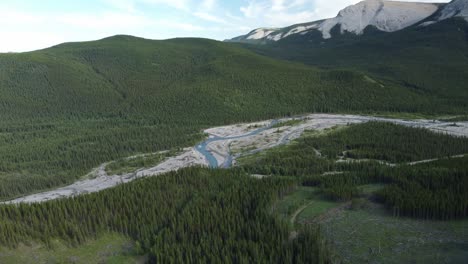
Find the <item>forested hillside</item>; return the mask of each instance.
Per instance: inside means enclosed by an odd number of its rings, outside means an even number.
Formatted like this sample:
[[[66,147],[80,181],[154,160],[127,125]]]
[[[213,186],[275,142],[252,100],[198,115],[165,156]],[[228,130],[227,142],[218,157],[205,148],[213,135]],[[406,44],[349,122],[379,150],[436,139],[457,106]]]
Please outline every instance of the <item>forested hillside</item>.
[[[372,27],[366,28],[365,34],[357,36],[349,33],[340,34],[338,27],[334,28],[332,34],[333,38],[324,41],[320,32],[314,32],[303,35],[297,34],[280,41],[266,45],[242,45],[247,48],[271,57],[300,62],[324,68],[338,68],[358,70],[365,72],[372,76],[389,81],[395,84],[401,85],[425,95],[434,94],[438,96],[441,101],[462,108],[466,108],[468,100],[468,89],[466,85],[468,81],[468,24],[463,18],[452,18],[427,26],[415,25],[397,32],[387,33],[379,31]]]
[[[126,235],[137,241],[137,250],[139,254],[149,254],[151,263],[328,263],[330,256],[321,238],[313,229],[304,229],[296,240],[289,240],[289,229],[287,224],[274,217],[268,209],[274,200],[295,189],[295,181],[276,179],[257,180],[238,171],[226,171],[192,168],[169,174],[161,177],[144,179],[95,194],[81,196],[76,198],[49,202],[42,204],[0,207],[0,243],[5,246],[16,247],[20,242],[41,241],[48,244],[52,238],[61,238],[76,246],[91,238],[113,231]]]
[[[210,126],[245,121],[256,120],[307,112],[393,112],[458,113],[466,108],[454,103],[448,103],[428,93],[384,80],[373,78],[352,70],[321,70],[304,65],[276,60],[259,55],[235,45],[200,39],[178,39],[163,41],[154,41],[125,36],[117,36],[93,42],[64,44],[44,50],[18,54],[0,54],[0,157],[0,199],[11,197],[68,183],[85,174],[101,163],[134,154],[191,146],[202,138],[200,131]]]
[[[0,53],[0,263],[128,263],[236,263],[283,264],[463,262],[468,256],[468,142],[468,135],[468,0],[455,0],[447,5],[368,0],[344,10],[335,18],[277,29],[261,28],[233,40],[244,43],[231,43],[195,38],[152,40],[124,35],[118,35],[95,41],[60,44],[46,49],[21,53]],[[177,5],[148,0],[135,3],[100,3],[95,9],[103,14],[104,30],[122,16],[136,23],[123,30],[130,32],[141,24],[149,27],[135,32],[146,32],[161,22],[146,15],[172,10],[167,18],[187,13]],[[80,32],[81,27],[57,10],[21,3],[18,13],[28,17],[22,27],[39,19],[44,30],[65,33],[64,38],[96,34]],[[303,7],[283,1],[269,4],[259,0],[262,13],[301,16]],[[205,14],[191,14],[193,19],[210,20],[211,13],[225,8],[221,3],[192,3],[187,6],[210,11]],[[31,34],[32,44],[47,41]],[[70,32],[62,32],[65,24],[70,25]],[[80,17],[92,8],[74,14]],[[67,22],[56,28],[55,21]],[[147,13],[139,8],[157,9]],[[419,117],[425,120],[403,120]]]

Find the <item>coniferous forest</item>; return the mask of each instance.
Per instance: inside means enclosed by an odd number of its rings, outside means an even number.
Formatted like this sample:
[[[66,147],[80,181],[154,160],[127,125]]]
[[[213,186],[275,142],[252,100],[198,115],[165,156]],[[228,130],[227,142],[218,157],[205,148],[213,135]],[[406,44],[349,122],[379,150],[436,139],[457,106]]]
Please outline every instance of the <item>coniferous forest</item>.
[[[397,32],[397,41],[389,35],[378,40],[372,35],[362,36],[362,42],[344,35],[327,43],[293,39],[268,46],[251,46],[200,39],[176,39],[157,41],[121,35],[85,43],[67,43],[34,52],[0,54],[0,202],[73,183],[101,164],[114,161],[107,168],[111,174],[156,163],[167,157],[155,155],[150,159],[126,160],[129,156],[167,151],[177,153],[206,139],[204,129],[216,126],[294,116],[306,113],[337,113],[367,115],[413,116],[435,119],[447,118],[455,126],[466,119],[468,112],[466,36],[468,31],[465,21],[452,20],[438,23],[434,32],[419,28]],[[53,251],[54,240],[63,241],[69,247],[79,247],[106,234],[115,233],[134,242],[136,254],[146,256],[149,263],[334,263],[339,260],[317,222],[300,223],[278,217],[277,204],[306,188],[330,204],[348,204],[357,199],[368,199],[393,219],[447,222],[466,221],[468,212],[468,139],[389,123],[372,122],[333,128],[320,132],[308,131],[291,143],[240,158],[236,167],[229,169],[188,168],[151,178],[141,179],[96,193],[35,204],[0,205],[0,248],[16,249],[37,243]],[[364,185],[379,185],[370,195],[361,190]],[[287,207],[296,217],[303,211]],[[295,120],[277,127],[301,124]]]
[[[468,153],[468,139],[439,134],[418,128],[410,128],[392,124],[371,122],[366,124],[356,125],[330,132],[323,136],[312,135],[303,137],[293,144],[255,157],[247,157],[243,162],[245,171],[266,175],[293,176],[301,180],[304,186],[319,186],[327,197],[332,200],[346,201],[360,196],[357,186],[374,183],[386,184],[384,188],[376,194],[376,199],[384,204],[396,216],[407,216],[419,218],[447,220],[468,217],[468,158],[451,158],[454,156]],[[426,159],[440,158],[440,160],[426,163]],[[413,166],[411,162],[423,161]],[[322,156],[317,156],[316,151],[321,152]],[[325,172],[335,172],[330,175]]]
[[[324,242],[316,230],[309,228],[304,229],[297,239],[289,240],[289,229],[287,224],[272,216],[269,209],[273,201],[295,189],[295,181],[276,178],[257,180],[238,170],[212,170],[197,168],[191,168],[168,174],[161,177],[140,180],[98,193],[62,200],[52,201],[43,204],[0,206],[0,244],[12,247],[30,240],[42,241],[46,244],[53,238],[62,238],[72,246],[77,246],[87,240],[105,232],[113,231],[129,236],[136,241],[139,254],[148,253],[150,262],[159,263],[329,263],[329,256]]]
[[[468,158],[450,158],[450,156],[466,152],[468,139],[449,136],[419,129],[384,123],[371,122],[328,131],[323,135],[307,134],[289,145],[243,158],[239,168],[224,170],[196,168],[185,169],[158,177],[139,180],[97,193],[43,203],[0,206],[0,244],[11,247],[30,241],[40,241],[47,245],[53,238],[61,238],[71,246],[76,246],[107,232],[116,232],[135,239],[137,251],[141,254],[148,254],[151,263],[329,263],[336,259],[317,225],[301,226],[296,238],[290,240],[291,232],[289,224],[274,215],[271,208],[275,201],[295,191],[298,186],[318,186],[324,196],[331,200],[346,201],[361,196],[358,186],[373,183],[382,183],[385,187],[376,193],[373,199],[385,205],[390,213],[397,217],[406,216],[423,219],[451,220],[468,217]],[[363,156],[352,156],[351,162],[336,162],[343,153],[337,149],[355,150]],[[438,161],[412,165],[405,163],[429,157],[440,157]],[[251,177],[252,172],[271,176],[259,180]],[[379,150],[392,147],[387,156],[378,156]],[[403,155],[408,149],[421,150],[414,156]],[[381,163],[386,160],[400,162],[393,166]],[[406,138],[408,144],[393,144]],[[316,150],[323,151],[324,155],[318,157]],[[323,172],[336,172],[329,175]]]
[[[212,126],[272,118],[310,112],[357,112],[361,113],[388,112],[424,113],[429,115],[467,113],[466,103],[453,103],[453,98],[460,98],[464,92],[455,91],[447,98],[417,89],[409,89],[404,85],[355,70],[345,69],[327,70],[295,63],[280,61],[256,54],[236,45],[201,39],[182,39],[155,41],[126,36],[116,36],[93,42],[64,44],[40,51],[16,54],[0,54],[0,157],[0,199],[5,199],[70,183],[104,162],[140,153],[147,153],[193,145],[202,138],[201,131]]]

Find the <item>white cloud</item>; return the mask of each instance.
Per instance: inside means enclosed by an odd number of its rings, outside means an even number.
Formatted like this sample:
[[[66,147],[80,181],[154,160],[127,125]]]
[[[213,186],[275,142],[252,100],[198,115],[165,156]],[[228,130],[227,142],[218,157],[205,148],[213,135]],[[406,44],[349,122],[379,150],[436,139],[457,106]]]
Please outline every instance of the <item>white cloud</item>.
[[[122,30],[132,28],[146,26],[152,26],[157,23],[152,19],[134,14],[125,13],[117,12],[104,12],[97,14],[71,13],[58,16],[52,19],[60,23],[77,28],[81,29],[85,28],[89,30],[90,29],[105,29],[118,28]]]
[[[224,24],[227,24],[226,20],[217,16],[208,13],[202,12],[194,12],[193,15],[201,19],[212,22]]]
[[[269,9],[268,4],[264,2],[250,1],[248,5],[240,7],[240,10],[246,18],[256,18],[260,16],[266,11]]]
[[[130,11],[135,11],[138,4],[157,5],[163,5],[171,7],[182,10],[189,10],[190,8],[191,0],[100,0],[107,4],[115,8]]]
[[[315,19],[315,12],[313,12],[312,7],[313,0],[296,0],[292,1],[280,0],[267,0],[259,1],[251,0],[246,6],[242,6],[240,10],[246,18],[251,20],[249,22],[257,25],[262,24],[269,27],[277,27],[289,25],[302,22],[311,21]]]
[[[193,36],[204,30],[202,26],[193,24],[177,18],[154,18],[138,12],[126,12],[122,10],[96,12],[94,13],[83,12],[63,13],[45,13],[39,14],[11,9],[6,9],[0,8],[0,33],[2,36],[2,41],[0,41],[0,52],[17,52],[28,51],[45,48],[65,42],[93,40],[119,34],[126,34],[155,39],[162,39],[180,36]]]
[[[285,0],[272,0],[272,5],[271,10],[276,11],[282,11],[287,8],[283,5],[285,4]]]
[[[191,1],[189,0],[135,0],[135,1],[153,5],[162,4],[175,8],[183,10],[189,10],[190,8]]]
[[[129,12],[133,12],[136,10],[135,7],[135,1],[133,0],[101,0],[105,3],[113,7],[114,8],[122,10],[125,10]]]
[[[24,31],[20,32],[16,31],[2,31],[2,41],[0,41],[0,52],[19,52],[35,50],[36,49],[49,47],[64,42],[69,41],[67,38],[60,34],[56,34],[46,31],[43,32],[39,31]]]
[[[204,11],[212,11],[217,5],[217,1],[215,0],[203,0],[203,1],[200,6],[200,10],[201,9]]]
[[[162,39],[176,37],[205,37],[217,39],[231,38],[237,35],[244,34],[257,27],[281,27],[335,16],[339,10],[351,4],[356,4],[359,0],[250,0],[240,1],[237,7],[232,8],[232,1],[229,8],[222,1],[208,0],[100,0],[100,4],[105,3],[105,8],[84,10],[72,12],[66,11],[44,11],[38,12],[9,5],[4,2],[0,2],[0,33],[2,37],[0,44],[0,52],[17,51],[28,51],[43,48],[64,42],[93,40],[118,34],[127,34],[156,39]],[[162,6],[172,8],[170,15],[160,12]]]

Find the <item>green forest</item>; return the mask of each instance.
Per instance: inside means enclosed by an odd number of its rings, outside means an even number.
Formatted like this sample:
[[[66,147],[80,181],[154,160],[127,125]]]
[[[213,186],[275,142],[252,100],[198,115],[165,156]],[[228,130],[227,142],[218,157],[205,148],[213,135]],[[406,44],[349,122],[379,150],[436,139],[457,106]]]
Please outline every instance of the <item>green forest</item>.
[[[413,26],[389,34],[381,32],[372,27],[366,28],[363,35],[357,35],[350,33],[341,34],[338,27],[333,30],[331,39],[323,40],[321,32],[315,31],[304,35],[298,34],[267,45],[251,45],[243,44],[242,46],[259,54],[283,60],[299,62],[322,68],[336,68],[357,70],[374,77],[378,80],[385,80],[397,85],[401,85],[409,89],[425,95],[437,95],[442,104],[451,104],[466,108],[468,100],[468,92],[466,84],[468,80],[468,25],[463,18],[445,20],[427,27]]]
[[[297,237],[291,238],[292,229],[288,222],[274,213],[273,206],[277,201],[294,192],[301,186],[316,186],[325,198],[334,201],[350,201],[363,196],[360,186],[371,184],[383,184],[383,188],[376,190],[370,198],[384,205],[389,213],[396,217],[408,216],[412,218],[446,220],[467,218],[468,211],[468,158],[449,158],[468,151],[468,139],[439,134],[425,130],[386,123],[372,122],[331,129],[323,133],[309,132],[291,144],[242,158],[237,168],[223,169],[188,168],[158,177],[142,179],[101,192],[36,204],[0,205],[0,245],[12,248],[29,241],[37,241],[52,246],[51,241],[57,238],[63,239],[71,247],[78,247],[84,243],[110,233],[119,233],[136,241],[136,253],[148,255],[148,261],[153,263],[332,263],[339,259],[330,248],[329,243],[320,230],[320,226],[313,224],[296,226]],[[343,157],[339,149],[360,150],[361,156]],[[439,157],[437,161],[412,165],[406,162]],[[398,163],[394,166],[384,165],[377,160],[384,159]],[[250,177],[252,173],[272,175],[261,179]],[[377,155],[381,150],[390,149],[388,156]],[[117,165],[127,166],[127,161],[118,161]],[[400,155],[409,151],[416,154],[412,156]],[[340,158],[351,162],[337,162]]]
[[[160,41],[120,35],[96,41],[64,44],[33,52],[0,54],[0,201],[67,185],[85,176],[94,168],[108,162],[107,172],[122,174],[153,165],[186,147],[191,147],[205,139],[204,129],[216,126],[294,116],[306,113],[337,113],[388,116],[419,116],[456,122],[466,121],[468,114],[468,25],[452,18],[430,27],[411,27],[388,35],[366,34],[359,38],[345,34],[324,42],[309,34],[263,46],[226,43],[204,39],[175,39]],[[466,220],[468,215],[468,139],[389,123],[372,122],[328,129],[320,132],[308,131],[290,144],[240,158],[236,167],[229,169],[188,168],[156,177],[141,179],[96,193],[34,204],[0,205],[0,248],[12,250],[37,243],[54,252],[58,240],[69,248],[77,249],[93,241],[118,239],[134,243],[136,255],[143,256],[151,263],[336,263],[339,259],[318,222],[299,223],[277,215],[276,205],[286,197],[297,195],[297,204],[302,205],[300,198],[323,199],[322,207],[352,205],[364,200],[380,206],[386,217],[448,223]],[[299,125],[300,119],[274,125],[278,130],[287,125]],[[287,213],[301,213],[285,206]]]
[[[0,54],[0,157],[0,200],[67,184],[86,174],[102,163],[134,155],[191,146],[202,139],[201,130],[212,126],[272,118],[310,112],[348,112],[361,113],[388,112],[423,113],[427,115],[465,113],[467,105],[446,102],[444,98],[384,79],[378,79],[359,71],[346,69],[322,69],[297,63],[280,61],[256,54],[237,45],[201,39],[180,39],[156,41],[126,36],[116,36],[98,41],[81,43],[67,43],[44,50],[17,54]]]
[[[98,193],[40,204],[0,206],[0,244],[15,248],[19,243],[32,240],[41,241],[46,244],[53,238],[61,238],[69,242],[70,246],[77,246],[89,239],[111,231],[121,233],[137,241],[137,250],[140,254],[149,253],[149,262],[156,263],[328,263],[330,259],[325,243],[315,228],[304,228],[297,239],[289,240],[289,226],[270,214],[269,208],[274,201],[294,190],[296,186],[295,181],[276,178],[257,180],[238,170],[213,170],[197,168],[190,168],[159,177],[143,179]]]
[[[468,139],[439,134],[427,130],[386,123],[371,122],[366,124],[352,125],[346,128],[332,130],[322,136],[312,133],[301,138],[293,144],[241,160],[242,168],[249,173],[267,175],[294,176],[301,181],[304,186],[319,186],[325,196],[332,200],[347,201],[360,197],[358,186],[369,184],[385,184],[384,188],[376,194],[376,199],[384,204],[396,216],[407,216],[428,219],[448,220],[468,217],[468,157],[451,158],[452,156],[468,154]],[[411,165],[407,162],[438,158],[439,161]],[[394,162],[397,164],[389,164],[384,162]]]

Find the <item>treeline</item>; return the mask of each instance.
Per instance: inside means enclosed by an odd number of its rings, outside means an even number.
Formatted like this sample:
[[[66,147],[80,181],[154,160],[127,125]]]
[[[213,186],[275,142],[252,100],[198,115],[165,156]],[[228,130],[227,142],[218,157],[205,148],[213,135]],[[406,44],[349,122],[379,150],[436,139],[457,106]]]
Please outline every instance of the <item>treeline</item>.
[[[0,188],[0,200],[6,199],[38,190],[50,188],[72,182],[88,173],[103,162],[114,160],[132,155],[136,153],[150,153],[162,150],[174,149],[179,146],[190,146],[195,144],[204,137],[201,133],[187,125],[176,123],[171,125],[160,124],[158,120],[144,119],[114,121],[106,119],[99,119],[76,122],[64,122],[37,124],[31,123],[16,127],[8,127],[4,124],[0,125]]]
[[[347,201],[360,196],[359,186],[370,184],[385,184],[384,188],[376,194],[374,198],[385,205],[394,216],[405,216],[428,219],[435,219],[446,220],[463,218],[468,216],[468,165],[463,168],[447,168],[435,167],[431,164],[426,164],[419,166],[387,167],[377,164],[368,163],[366,170],[350,172],[346,172],[330,175],[303,177],[303,186],[320,186],[324,195],[330,199],[340,201]],[[468,164],[467,158],[456,159]]]
[[[0,206],[0,244],[14,248],[19,242],[38,241],[48,244],[51,239],[58,238],[64,239],[72,245],[77,245],[104,232],[118,232],[137,240],[137,249],[141,254],[148,253],[152,263],[329,263],[329,255],[323,242],[316,230],[308,229],[302,231],[297,239],[290,241],[288,224],[271,215],[269,209],[274,200],[292,191],[295,187],[295,181],[275,178],[260,180],[254,179],[237,170],[212,170],[196,168],[190,168],[158,177],[143,179],[98,193],[39,204]]]
[[[450,156],[467,152],[467,138],[459,138],[431,132],[423,129],[411,128],[385,123],[368,123],[352,126],[329,133],[323,136],[305,135],[293,144],[240,160],[242,168],[250,173],[273,175],[296,176],[307,186],[319,186],[326,197],[333,200],[345,201],[360,196],[359,186],[369,184],[385,184],[383,190],[376,195],[377,200],[384,203],[395,216],[406,216],[430,219],[440,219],[444,220],[468,217],[468,158],[450,158]],[[371,160],[356,162],[337,162],[344,150],[355,153],[365,153],[358,157]],[[439,161],[411,166],[404,164],[409,160],[441,158]],[[379,159],[402,162],[399,166],[393,167],[385,165],[371,159]],[[317,156],[317,150],[321,151],[322,157]],[[390,151],[382,155],[387,149]]]
[[[367,170],[368,165],[357,162],[335,162],[339,159],[365,159],[398,163],[417,161],[428,159],[441,158],[461,154],[468,154],[468,138],[451,136],[434,132],[421,128],[414,128],[383,122],[369,122],[364,124],[352,125],[334,130],[329,130],[324,137],[306,133],[293,144],[277,148],[267,152],[241,159],[242,166],[245,170],[259,174],[270,175],[308,176],[333,171],[358,171]],[[322,154],[318,157],[317,152]]]
[[[402,168],[393,172],[394,174],[391,184],[387,186],[378,193],[379,198],[392,212],[396,216],[406,216],[430,219],[437,219],[446,220],[463,218],[468,216],[468,165],[462,170],[458,169],[436,168],[432,167],[424,168]],[[462,160],[468,164],[468,158]]]
[[[392,182],[395,169],[387,167],[375,162],[366,162],[360,163],[358,167],[351,164],[345,167],[341,167],[339,171],[333,172],[331,174],[315,175],[301,177],[302,184],[305,186],[316,186],[321,187],[323,194],[329,199],[337,201],[347,201],[352,199],[361,195],[358,186],[369,184],[383,183],[387,184]]]
[[[433,132],[423,128],[413,128],[395,124],[383,122],[370,122],[362,125],[353,125],[348,127],[348,129],[339,130],[326,137],[316,137],[303,139],[331,159],[341,156],[345,158],[358,159],[369,159],[386,161],[396,163],[416,161],[445,157],[458,154],[468,154],[468,138],[462,137],[451,136]]]

